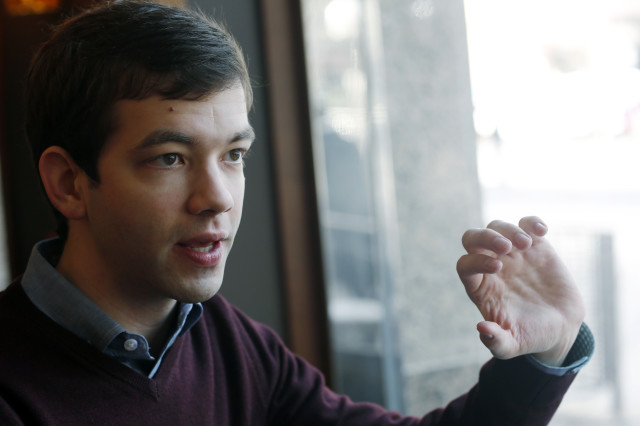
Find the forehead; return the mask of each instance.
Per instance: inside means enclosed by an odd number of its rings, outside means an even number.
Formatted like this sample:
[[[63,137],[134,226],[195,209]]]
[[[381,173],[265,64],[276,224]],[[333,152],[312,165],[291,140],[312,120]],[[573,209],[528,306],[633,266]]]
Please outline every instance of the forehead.
[[[240,85],[235,87],[214,93],[200,100],[170,99],[164,99],[158,96],[153,96],[139,100],[118,100],[114,106],[115,129],[108,141],[115,137],[119,138],[125,135],[129,138],[142,138],[149,132],[163,128],[194,132],[204,132],[217,135],[229,132],[236,132],[248,126],[248,115],[244,91]]]

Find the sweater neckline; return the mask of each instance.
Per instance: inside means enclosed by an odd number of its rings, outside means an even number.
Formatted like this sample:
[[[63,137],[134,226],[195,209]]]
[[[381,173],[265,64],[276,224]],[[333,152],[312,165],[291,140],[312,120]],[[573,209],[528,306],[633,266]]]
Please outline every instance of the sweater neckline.
[[[167,382],[166,378],[173,368],[178,354],[182,349],[184,340],[190,338],[189,333],[177,338],[174,344],[165,355],[163,362],[155,376],[151,378],[139,373],[116,360],[101,352],[95,347],[53,321],[37,308],[29,299],[16,279],[5,291],[4,297],[13,300],[0,311],[0,318],[21,312],[32,320],[24,324],[19,333],[30,333],[34,339],[39,336],[43,339],[40,343],[41,346],[53,345],[59,348],[60,352],[80,363],[86,368],[107,376],[148,395],[158,401]]]

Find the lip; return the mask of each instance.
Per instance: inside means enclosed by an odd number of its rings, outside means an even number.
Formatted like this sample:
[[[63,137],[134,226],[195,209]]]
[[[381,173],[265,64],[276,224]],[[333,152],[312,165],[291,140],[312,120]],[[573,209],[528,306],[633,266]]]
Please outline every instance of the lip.
[[[174,245],[174,251],[180,256],[199,267],[214,267],[218,265],[222,259],[223,251],[223,241],[227,239],[226,234],[213,234],[207,233],[181,240]]]

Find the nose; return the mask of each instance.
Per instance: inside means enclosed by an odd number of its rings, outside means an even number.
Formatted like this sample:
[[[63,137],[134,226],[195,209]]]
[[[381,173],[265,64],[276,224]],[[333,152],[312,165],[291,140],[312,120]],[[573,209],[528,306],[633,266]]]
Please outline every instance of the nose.
[[[226,175],[217,164],[212,164],[197,173],[192,182],[191,194],[188,200],[187,207],[190,214],[208,214],[215,215],[226,212],[232,209],[234,205],[234,198],[231,190],[233,185],[232,177]]]

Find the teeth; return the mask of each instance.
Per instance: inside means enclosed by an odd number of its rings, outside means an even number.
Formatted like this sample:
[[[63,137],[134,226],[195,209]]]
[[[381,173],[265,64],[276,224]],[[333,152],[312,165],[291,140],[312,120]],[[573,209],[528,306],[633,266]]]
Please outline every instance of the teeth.
[[[199,252],[204,253],[212,251],[212,250],[214,246],[212,243],[211,245],[203,247],[187,247],[191,250]]]

